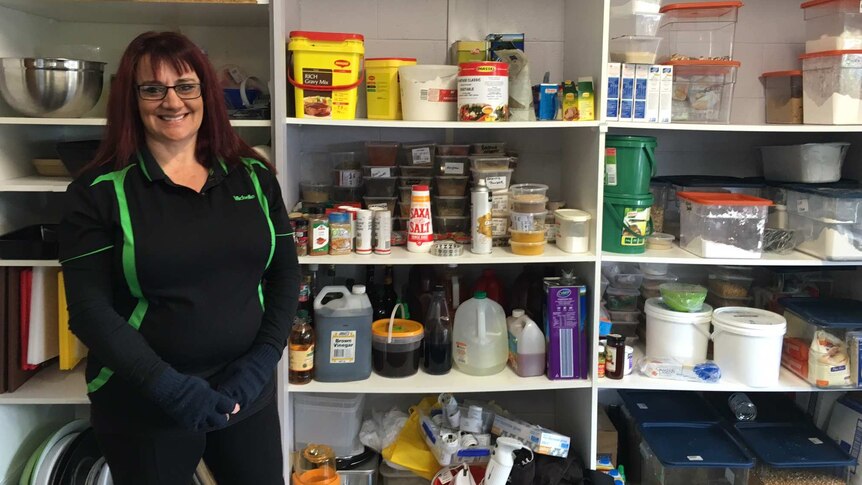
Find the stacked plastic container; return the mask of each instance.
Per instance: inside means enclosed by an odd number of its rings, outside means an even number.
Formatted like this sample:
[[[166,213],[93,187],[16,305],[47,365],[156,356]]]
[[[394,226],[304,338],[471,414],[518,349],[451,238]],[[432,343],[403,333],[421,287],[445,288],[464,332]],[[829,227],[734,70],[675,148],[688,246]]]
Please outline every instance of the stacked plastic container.
[[[764,234],[769,207],[773,203],[766,199],[741,194],[697,192],[677,192],[677,197],[680,201],[680,247],[698,256],[706,258],[746,258],[757,259],[761,257],[764,245]]]
[[[662,39],[656,35],[662,18],[660,11],[661,0],[611,0],[610,36],[609,49],[611,62],[618,62],[634,64],[654,64]]]
[[[754,301],[750,292],[754,280],[752,268],[739,266],[718,266],[709,271],[707,301],[713,308],[729,307],[751,307]]]
[[[787,200],[788,226],[794,228],[802,240],[797,249],[818,258],[835,261],[862,261],[862,188],[836,188],[796,184],[787,186],[786,193]]]
[[[547,234],[545,228],[547,213],[546,207],[548,200],[547,194],[548,186],[541,184],[516,184],[509,187],[510,214],[510,243],[513,253],[523,255],[538,255],[543,254],[547,239]]]
[[[803,106],[805,124],[862,124],[862,6],[857,0],[811,0],[801,4],[805,14],[806,53],[801,56],[803,68]]]
[[[640,289],[646,276],[637,265],[626,263],[603,263],[602,274],[609,282],[609,286],[605,292],[605,306],[612,323],[611,332],[628,338],[636,336],[637,328],[642,317],[642,313],[638,306],[638,300],[641,294]]]
[[[721,1],[715,2],[676,3],[664,5],[660,11],[664,15],[658,35],[665,39],[660,58],[661,62],[674,67],[672,122],[713,123],[729,123],[734,86],[736,81],[737,71],[741,64],[733,59],[733,50],[738,11],[744,4],[739,1]]]

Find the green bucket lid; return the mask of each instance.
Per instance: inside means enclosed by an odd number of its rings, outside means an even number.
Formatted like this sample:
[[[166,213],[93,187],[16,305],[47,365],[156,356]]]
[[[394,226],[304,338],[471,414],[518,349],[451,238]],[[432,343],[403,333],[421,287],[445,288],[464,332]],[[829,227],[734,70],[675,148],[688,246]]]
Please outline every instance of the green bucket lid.
[[[640,148],[645,146],[654,147],[658,146],[656,137],[644,136],[609,135],[608,135],[606,137],[606,147]]]

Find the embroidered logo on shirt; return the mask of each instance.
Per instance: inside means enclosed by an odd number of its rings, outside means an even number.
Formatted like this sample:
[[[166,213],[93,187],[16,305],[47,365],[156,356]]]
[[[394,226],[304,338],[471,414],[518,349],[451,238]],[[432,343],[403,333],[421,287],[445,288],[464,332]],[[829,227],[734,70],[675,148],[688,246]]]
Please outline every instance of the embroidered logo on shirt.
[[[245,195],[234,195],[233,198],[236,201],[252,200],[256,198],[257,197],[253,194],[249,194]]]

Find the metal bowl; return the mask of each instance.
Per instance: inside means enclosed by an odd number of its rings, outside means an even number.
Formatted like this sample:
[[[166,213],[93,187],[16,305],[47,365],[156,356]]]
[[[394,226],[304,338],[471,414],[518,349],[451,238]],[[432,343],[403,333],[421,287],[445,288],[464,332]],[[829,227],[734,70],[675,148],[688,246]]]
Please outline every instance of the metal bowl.
[[[79,60],[56,58],[1,58],[0,63],[0,96],[16,111],[28,116],[41,117],[79,117],[91,110],[101,96],[103,85],[103,75],[105,63]]]

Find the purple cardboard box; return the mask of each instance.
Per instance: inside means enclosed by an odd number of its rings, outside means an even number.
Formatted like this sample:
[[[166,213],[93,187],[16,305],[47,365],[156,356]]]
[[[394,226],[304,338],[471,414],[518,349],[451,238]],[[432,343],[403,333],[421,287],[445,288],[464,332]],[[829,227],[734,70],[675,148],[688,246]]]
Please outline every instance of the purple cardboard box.
[[[586,328],[587,289],[585,285],[576,284],[576,280],[565,281],[560,278],[544,278],[546,296],[545,309],[545,328],[547,347],[547,377],[552,380],[567,379],[587,379],[589,371],[589,351]]]

